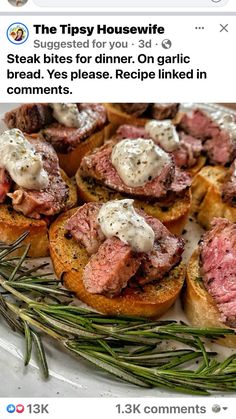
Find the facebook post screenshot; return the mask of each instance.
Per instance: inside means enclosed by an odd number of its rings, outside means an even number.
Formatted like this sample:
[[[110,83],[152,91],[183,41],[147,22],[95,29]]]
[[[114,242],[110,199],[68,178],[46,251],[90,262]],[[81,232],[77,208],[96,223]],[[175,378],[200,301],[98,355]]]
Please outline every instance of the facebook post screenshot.
[[[54,419],[68,416],[72,419],[97,417],[104,419],[195,418],[234,418],[236,413],[236,109],[235,72],[236,0],[0,0],[0,268],[0,415],[2,419],[43,417]]]

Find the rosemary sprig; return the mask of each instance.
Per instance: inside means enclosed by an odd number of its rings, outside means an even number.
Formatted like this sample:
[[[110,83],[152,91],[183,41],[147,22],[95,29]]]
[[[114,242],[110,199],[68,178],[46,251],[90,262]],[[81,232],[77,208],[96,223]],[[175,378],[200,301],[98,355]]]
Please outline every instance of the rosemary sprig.
[[[26,321],[23,321],[24,325],[25,343],[26,347],[25,352],[25,356],[24,363],[26,367],[29,363],[31,358],[32,348],[32,333],[28,324]]]
[[[31,268],[27,267],[27,256],[29,247],[24,246],[22,242],[26,236],[26,233],[10,245],[0,244],[0,313],[12,329],[25,336],[25,355],[24,362],[26,366],[30,362],[33,346],[36,350],[37,358],[44,377],[48,378],[48,368],[44,349],[41,338],[46,334],[58,342],[70,352],[86,360],[95,366],[122,380],[144,388],[155,387],[161,387],[180,392],[198,395],[206,395],[212,392],[231,392],[236,390],[236,353],[220,362],[217,358],[217,353],[206,349],[207,340],[234,334],[233,330],[226,328],[195,328],[174,320],[154,321],[128,316],[116,317],[103,315],[71,304],[72,300],[72,294],[61,287],[58,281],[51,276],[37,271],[37,267]],[[18,258],[14,256],[14,251],[22,249],[22,256]],[[197,370],[193,364],[197,360],[200,366]],[[168,343],[170,347],[164,351],[162,347]],[[175,349],[176,344],[181,345],[181,349]],[[40,264],[38,268],[43,269],[45,265]]]

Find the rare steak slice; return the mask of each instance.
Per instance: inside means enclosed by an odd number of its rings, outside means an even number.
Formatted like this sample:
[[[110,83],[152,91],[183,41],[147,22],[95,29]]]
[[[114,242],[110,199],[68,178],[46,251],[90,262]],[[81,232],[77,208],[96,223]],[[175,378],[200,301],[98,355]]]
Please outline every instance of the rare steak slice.
[[[47,188],[40,190],[30,190],[19,187],[16,185],[14,192],[7,195],[12,199],[13,208],[17,211],[21,212],[28,217],[38,219],[43,215],[50,216],[57,214],[66,208],[69,190],[67,185],[64,181],[61,176],[58,159],[56,153],[51,145],[38,139],[33,139],[27,138],[36,150],[36,154],[40,154],[42,157],[44,170],[48,173],[49,181]]]
[[[99,247],[105,239],[105,237],[101,229],[97,219],[101,204],[92,203],[88,203],[80,207],[76,212],[67,222],[64,229],[68,230],[75,240],[79,242],[86,250],[90,255],[95,253],[98,251]]]
[[[91,256],[91,257],[83,272],[83,283],[88,292],[95,294],[103,294],[109,297],[112,297],[120,294],[123,288],[127,286],[128,281],[135,275],[141,263],[141,258],[138,254],[134,255],[131,247],[115,237],[113,237],[105,240],[98,250],[98,252]]]
[[[216,136],[211,139],[206,141],[204,145],[204,149],[209,159],[212,164],[226,165],[236,158],[236,145],[229,132],[225,130],[221,130]]]
[[[38,132],[46,125],[48,125],[53,122],[52,109],[46,104],[41,104],[34,103],[30,104],[24,104],[14,110],[10,111],[5,114],[4,120],[9,129],[13,128],[17,128],[24,132],[29,134]]]
[[[148,109],[149,105],[149,103],[120,103],[119,106],[121,109],[123,111],[133,116],[137,116],[136,117],[140,116]]]
[[[140,284],[144,284],[156,280],[161,279],[167,273],[176,265],[181,261],[181,256],[184,250],[184,240],[170,233],[166,227],[158,220],[146,214],[140,210],[136,210],[139,214],[144,217],[146,222],[150,225],[153,230],[155,234],[155,240],[153,249],[149,252],[143,255],[141,266],[139,272],[138,280]]]
[[[223,185],[222,190],[222,197],[223,201],[227,203],[232,206],[236,206],[236,159],[235,159],[232,164],[229,170],[229,174],[227,177],[226,181]]]
[[[157,120],[172,119],[176,116],[177,113],[179,108],[179,104],[177,103],[122,103],[118,105],[123,111],[131,115],[136,117],[143,116],[148,116],[148,118],[152,118]]]
[[[182,196],[189,188],[191,186],[192,180],[191,176],[186,172],[182,170],[177,167],[175,170],[175,175],[173,181],[170,186],[169,191],[170,192],[174,193],[177,196]]]
[[[236,327],[236,242],[236,224],[222,218],[213,219],[212,225],[212,229],[204,235],[200,243],[200,255],[202,275],[204,284],[207,290],[214,300],[221,314],[221,320],[228,325],[232,327]]]
[[[176,165],[181,168],[190,168],[194,166],[197,162],[197,161],[200,156],[203,149],[202,142],[198,139],[190,135],[185,134],[184,132],[180,132],[179,134],[180,140],[179,146],[177,150],[172,153]]]
[[[57,122],[55,122],[49,126],[42,130],[41,134],[45,140],[52,144],[56,151],[62,153],[69,153],[92,134],[104,127],[106,122],[107,118],[105,107],[101,104],[89,104],[80,103],[82,104],[77,104],[79,112],[79,120],[80,124],[79,128],[75,128],[67,127]]]
[[[215,137],[219,133],[220,129],[219,125],[205,112],[200,109],[194,109],[193,111],[185,113],[184,114],[179,124],[179,128],[188,134],[199,139],[204,140]]]
[[[12,181],[8,173],[5,169],[0,168],[0,203],[3,203],[5,200],[7,196],[7,195],[10,191],[12,183]]]
[[[172,160],[170,158],[170,163],[166,164],[163,168],[159,176],[147,182],[144,186],[136,187],[130,187],[124,184],[112,163],[111,159],[111,155],[114,142],[110,141],[100,148],[95,150],[92,154],[85,156],[82,160],[80,168],[80,173],[83,178],[89,177],[94,179],[100,183],[116,191],[138,197],[146,197],[150,199],[157,199],[165,196],[174,176],[174,165]]]
[[[119,127],[116,132],[116,136],[119,140],[124,139],[135,139],[139,138],[150,139],[150,135],[146,133],[145,127],[140,127],[132,125],[124,124]]]
[[[179,125],[182,130],[192,136],[201,139],[203,143],[203,148],[210,162],[214,164],[224,165],[230,163],[236,156],[236,147],[234,137],[223,121],[212,118],[206,113],[199,109],[195,109],[194,111],[185,114],[181,120]]]
[[[158,120],[173,119],[176,115],[178,111],[179,107],[179,103],[154,103],[150,108],[151,118]]]
[[[184,246],[183,240],[171,234],[163,224],[159,220],[147,215],[144,211],[136,209],[136,212],[143,217],[153,230],[155,235],[155,240],[154,247],[149,253],[141,253],[133,252],[131,247],[117,238],[106,239],[97,220],[99,211],[103,204],[89,203],[79,208],[75,214],[66,222],[65,229],[69,232],[80,245],[84,246],[89,254],[93,255],[85,269],[84,275],[85,287],[92,293],[104,293],[109,296],[118,295],[127,284],[128,280],[136,273],[135,278],[141,285],[161,278],[173,268],[180,261]]]
[[[180,169],[177,167],[175,167],[175,173],[174,178],[167,192],[166,196],[159,200],[158,203],[159,206],[164,208],[168,208],[170,206],[174,203],[176,199],[183,199],[183,198],[188,196],[188,192],[192,182],[192,179],[189,173]]]

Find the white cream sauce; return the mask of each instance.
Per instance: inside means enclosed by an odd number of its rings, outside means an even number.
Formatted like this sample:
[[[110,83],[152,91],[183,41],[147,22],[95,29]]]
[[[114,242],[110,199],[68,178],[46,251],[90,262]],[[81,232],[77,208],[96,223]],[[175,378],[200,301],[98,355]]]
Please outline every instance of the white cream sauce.
[[[77,105],[72,103],[57,103],[53,104],[49,104],[53,110],[53,115],[56,120],[63,125],[67,127],[70,127],[79,128],[81,124],[80,121],[79,115],[79,111]]]
[[[152,229],[146,222],[144,218],[137,214],[133,206],[133,199],[125,199],[123,200],[110,201],[102,205],[98,215],[98,221],[102,230],[104,235],[108,238],[113,237],[117,237],[125,243],[130,245],[135,252],[148,252],[153,248],[155,237],[154,231]]]
[[[230,114],[226,114],[222,116],[222,114],[220,111],[212,114],[212,118],[221,128],[222,129],[228,131],[233,141],[236,141],[236,126],[235,119],[234,115]]]
[[[170,156],[151,140],[148,140],[139,138],[137,139],[125,139],[117,143],[112,150],[111,160],[120,177],[127,186],[132,187],[137,187],[145,185],[149,181],[158,176],[161,172],[164,166],[170,162]]]
[[[164,150],[168,152],[172,152],[177,149],[178,149],[180,140],[179,141],[179,136],[177,132],[175,127],[170,120],[160,121],[154,120],[150,120],[152,121],[147,122],[145,126],[145,130],[151,138],[161,146]]]
[[[47,172],[44,170],[41,156],[36,153],[34,148],[28,140],[26,139],[21,131],[17,129],[12,129],[4,132],[0,137],[0,167],[8,171],[9,174],[12,179],[18,186],[28,189],[34,189],[39,190],[47,187],[49,181]]]

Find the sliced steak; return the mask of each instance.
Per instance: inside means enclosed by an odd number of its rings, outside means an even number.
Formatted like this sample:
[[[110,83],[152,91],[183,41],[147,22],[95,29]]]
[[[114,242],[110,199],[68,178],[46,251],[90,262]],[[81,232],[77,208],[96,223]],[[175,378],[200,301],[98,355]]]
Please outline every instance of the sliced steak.
[[[223,128],[218,124],[216,120],[212,119],[208,114],[204,112],[199,109],[195,109],[194,111],[185,114],[181,120],[179,126],[183,131],[192,136],[198,138],[202,140],[204,144],[204,149],[209,159],[212,164],[217,164],[224,165],[231,162],[236,156],[236,146],[233,138],[229,131]]]
[[[73,216],[66,222],[65,228],[74,238],[78,242],[85,247],[86,251],[91,255],[97,252],[101,244],[105,239],[104,235],[97,220],[99,209],[101,208],[101,204],[92,203],[88,203],[79,208]]]
[[[173,180],[167,192],[166,196],[162,198],[158,201],[158,205],[161,207],[167,208],[172,205],[175,201],[177,199],[181,199],[185,197],[191,185],[192,181],[191,175],[177,167],[175,169],[175,175]]]
[[[220,129],[219,125],[215,121],[211,119],[209,115],[203,111],[199,109],[194,110],[184,114],[179,124],[179,128],[188,134],[199,139],[204,140],[215,137],[219,133]]]
[[[228,131],[222,130],[216,136],[211,139],[206,141],[204,145],[204,149],[209,159],[212,164],[226,165],[236,158],[236,145]]]
[[[177,195],[182,195],[183,191],[184,192],[191,186],[192,180],[191,176],[186,172],[178,168],[176,168],[175,171],[175,175],[173,181],[170,186],[169,191],[169,192],[173,192]]]
[[[107,118],[105,107],[101,104],[84,104],[82,103],[77,105],[79,110],[79,115],[80,127],[78,128],[65,127],[59,123],[55,122],[49,126],[44,129],[41,134],[45,140],[52,144],[56,151],[62,153],[68,153],[78,146],[81,142],[85,140],[92,134],[104,127],[106,122]]]
[[[7,196],[7,195],[10,191],[12,183],[12,181],[8,173],[5,169],[0,168],[0,203],[3,203],[5,200]]]
[[[161,279],[167,273],[177,264],[181,261],[181,256],[184,250],[184,240],[170,233],[164,225],[158,220],[152,217],[147,215],[142,211],[136,210],[140,215],[144,217],[146,222],[150,225],[153,230],[155,234],[155,239],[154,248],[149,252],[143,255],[141,266],[139,272],[138,279],[139,283],[144,284],[149,282],[155,280]]]
[[[135,256],[130,246],[124,243],[117,238],[113,237],[112,238],[106,239],[104,243],[100,245],[98,252],[91,257],[83,272],[83,283],[88,292],[95,294],[103,294],[109,297],[113,297],[120,294],[123,288],[127,286],[128,281],[135,275],[141,263],[141,257],[136,254]]]
[[[39,104],[34,103],[30,104],[24,104],[14,110],[10,111],[5,114],[4,120],[8,128],[17,128],[24,132],[29,134],[37,132],[47,125],[53,122],[52,111],[47,104]]]
[[[109,296],[119,294],[130,278],[137,272],[135,279],[141,284],[147,283],[161,278],[173,268],[181,259],[184,243],[182,239],[176,237],[168,231],[166,227],[158,220],[148,215],[141,210],[136,209],[136,212],[143,217],[153,230],[155,234],[155,242],[153,250],[145,254],[132,252],[130,246],[124,243],[117,238],[107,239],[103,234],[97,220],[98,212],[102,205],[101,204],[89,203],[81,207],[66,223],[65,228],[78,242],[84,246],[89,254],[93,256],[85,269],[84,280],[86,284],[86,288],[92,293],[104,293]]]
[[[146,197],[150,199],[157,199],[166,195],[166,193],[170,186],[174,175],[174,165],[172,161],[164,166],[160,175],[147,183],[143,186],[137,187],[130,187],[124,184],[124,183],[118,174],[111,161],[111,155],[114,142],[107,142],[106,144],[89,155],[85,156],[82,160],[80,168],[80,173],[83,178],[90,177],[112,189],[130,195],[140,197]]]
[[[37,219],[41,218],[41,215],[51,216],[65,210],[69,192],[69,188],[63,180],[61,176],[58,159],[56,153],[51,145],[38,139],[33,139],[27,138],[35,148],[37,154],[41,154],[43,161],[43,168],[47,171],[49,178],[49,183],[47,188],[39,191],[33,190],[29,190],[22,188],[18,188],[16,185],[16,190],[8,195],[12,200],[13,207],[16,211],[21,212],[28,217]]]
[[[158,205],[163,208],[167,208],[171,206],[178,199],[182,199],[186,196],[187,198],[187,194],[190,187],[192,183],[192,179],[189,173],[185,172],[177,167],[175,169],[175,175],[173,181],[170,186],[167,192],[166,196],[158,200]]]
[[[178,111],[179,107],[179,103],[155,103],[150,107],[151,117],[152,118],[157,120],[172,119],[175,117]]]
[[[116,133],[116,137],[121,140],[122,139],[135,139],[140,138],[149,139],[150,137],[145,130],[145,128],[126,124],[127,125],[122,125],[117,129]]]
[[[145,115],[149,117],[147,118],[152,118],[157,120],[172,119],[176,116],[177,113],[179,108],[179,104],[177,103],[156,103],[152,104],[148,103],[122,103],[118,105],[123,111],[136,117]]]
[[[209,293],[213,298],[221,314],[221,320],[228,325],[232,327],[236,327],[236,242],[236,225],[225,219],[221,218],[213,219],[212,229],[204,235],[200,243],[200,251],[201,267],[204,285]]]
[[[190,168],[195,165],[198,159],[201,154],[203,148],[201,140],[198,139],[190,135],[185,134],[184,132],[180,132],[179,135],[180,139],[179,148],[175,151],[172,153],[176,165],[181,168]]]
[[[223,186],[222,191],[222,197],[223,201],[227,203],[232,206],[236,206],[236,160],[234,160],[229,170],[229,175],[226,180],[226,181]]]
[[[142,115],[148,108],[150,104],[148,103],[120,103],[119,106],[121,109],[123,111],[127,113],[137,117]]]

